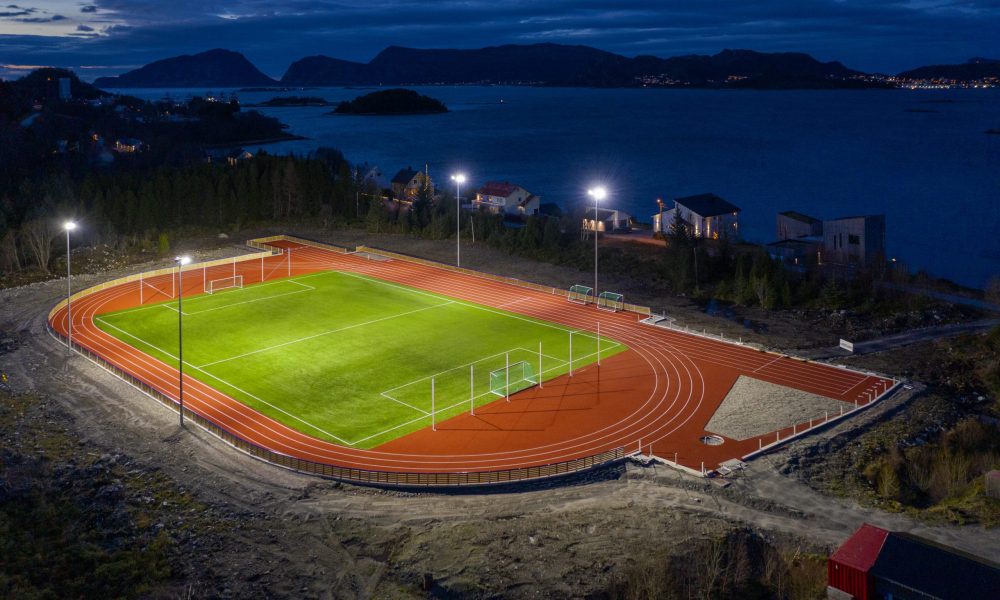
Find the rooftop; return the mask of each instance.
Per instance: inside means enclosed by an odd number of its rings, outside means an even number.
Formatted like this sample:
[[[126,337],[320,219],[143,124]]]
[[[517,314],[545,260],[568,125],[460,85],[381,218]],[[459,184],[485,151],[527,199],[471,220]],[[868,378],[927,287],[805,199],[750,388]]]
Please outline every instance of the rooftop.
[[[676,203],[683,206],[702,217],[708,217],[740,212],[741,209],[718,196],[712,193],[706,193],[674,199]]]
[[[479,194],[490,196],[503,197],[505,198],[514,193],[519,186],[508,182],[492,182],[486,182],[478,191]]]
[[[398,184],[408,184],[415,176],[419,174],[419,171],[414,170],[409,167],[401,170],[393,177],[391,183]]]
[[[800,222],[807,224],[817,224],[822,222],[821,220],[804,214],[796,211],[787,211],[780,213],[781,215]]]

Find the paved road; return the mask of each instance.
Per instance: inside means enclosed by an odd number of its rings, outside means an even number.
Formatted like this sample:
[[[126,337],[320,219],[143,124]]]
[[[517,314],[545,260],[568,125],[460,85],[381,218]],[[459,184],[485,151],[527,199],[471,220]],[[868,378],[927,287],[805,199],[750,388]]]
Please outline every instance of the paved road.
[[[928,327],[882,337],[862,342],[854,342],[854,355],[866,354],[883,351],[920,342],[953,337],[967,333],[972,333],[987,330],[1000,324],[1000,319],[984,319],[977,321]],[[849,356],[851,353],[838,347],[803,352],[800,354],[813,359],[823,359]]]
[[[917,286],[887,282],[881,282],[876,285],[884,288],[898,290],[917,295],[922,295],[954,304],[960,304],[972,307],[989,312],[1000,313],[1000,305],[995,304],[988,301],[955,294],[922,288]]]

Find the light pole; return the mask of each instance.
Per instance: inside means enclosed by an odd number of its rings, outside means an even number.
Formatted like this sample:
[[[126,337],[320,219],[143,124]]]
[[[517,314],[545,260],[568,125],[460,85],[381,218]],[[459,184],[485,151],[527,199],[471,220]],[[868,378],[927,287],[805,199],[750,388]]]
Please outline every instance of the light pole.
[[[607,197],[607,190],[602,186],[598,186],[587,191],[588,195],[594,199],[594,203],[595,209],[593,225],[594,235],[594,255],[595,259],[594,266],[594,287],[595,301],[598,293],[598,211],[599,203]]]
[[[461,208],[460,203],[460,187],[466,180],[466,176],[462,173],[458,173],[450,177],[456,183],[456,266],[460,266],[460,212]]]
[[[183,267],[191,262],[191,258],[185,255],[176,257],[175,261],[178,268],[178,390],[180,427],[184,426],[183,382],[183,361],[182,320],[183,313],[182,308],[183,285],[182,281]]]
[[[67,255],[66,259],[67,265],[67,332],[68,348],[72,351],[72,325],[71,302],[71,279],[70,232],[77,228],[77,224],[73,221],[66,221],[63,226],[66,233],[66,247]]]

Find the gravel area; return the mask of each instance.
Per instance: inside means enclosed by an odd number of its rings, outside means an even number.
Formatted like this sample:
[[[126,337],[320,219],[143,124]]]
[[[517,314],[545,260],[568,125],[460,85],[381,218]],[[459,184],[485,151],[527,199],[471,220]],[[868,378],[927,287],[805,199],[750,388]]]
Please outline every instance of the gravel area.
[[[813,419],[822,418],[827,413],[838,414],[844,403],[814,394],[741,375],[707,425],[706,430],[732,439],[745,440]]]

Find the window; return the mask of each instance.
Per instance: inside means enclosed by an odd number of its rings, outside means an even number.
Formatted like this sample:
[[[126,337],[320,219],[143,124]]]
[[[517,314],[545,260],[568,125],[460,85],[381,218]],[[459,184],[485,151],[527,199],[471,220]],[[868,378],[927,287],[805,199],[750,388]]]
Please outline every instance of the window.
[[[848,239],[848,243],[852,245],[860,245],[860,237],[857,235],[849,234]]]

